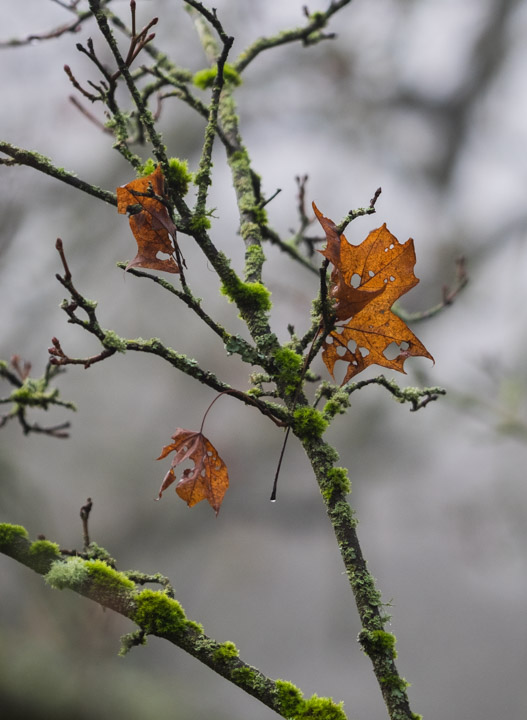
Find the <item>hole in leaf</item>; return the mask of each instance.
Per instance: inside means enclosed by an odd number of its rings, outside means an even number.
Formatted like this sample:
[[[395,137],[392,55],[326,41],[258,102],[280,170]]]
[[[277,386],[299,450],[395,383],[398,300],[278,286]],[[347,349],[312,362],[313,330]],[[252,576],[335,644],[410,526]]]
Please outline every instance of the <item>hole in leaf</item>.
[[[400,353],[400,349],[397,343],[393,342],[388,345],[388,347],[384,350],[383,355],[389,360],[394,360]]]
[[[354,273],[351,278],[350,283],[353,288],[355,288],[359,287],[361,279],[360,275],[356,273]]]
[[[156,259],[163,260],[168,260],[172,257],[171,254],[166,253],[162,251],[158,251],[156,254]]]
[[[371,277],[374,277],[375,274],[371,269],[368,274],[370,278]]]

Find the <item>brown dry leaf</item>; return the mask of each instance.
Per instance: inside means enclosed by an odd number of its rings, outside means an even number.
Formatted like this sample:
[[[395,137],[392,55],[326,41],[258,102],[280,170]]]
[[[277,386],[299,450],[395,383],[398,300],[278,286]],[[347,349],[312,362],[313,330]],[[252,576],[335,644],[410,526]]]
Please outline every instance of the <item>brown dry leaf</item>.
[[[357,246],[350,244],[344,235],[339,235],[333,221],[323,216],[313,202],[313,209],[326,234],[328,246],[320,252],[333,264],[330,292],[335,301],[337,327],[325,340],[322,357],[333,378],[336,362],[341,360],[348,364],[342,385],[370,365],[375,364],[404,373],[404,361],[411,356],[422,356],[433,359],[424,346],[401,319],[390,310],[394,302],[419,282],[413,271],[416,259],[412,238],[402,245],[388,230],[386,224],[370,233],[363,243]],[[397,356],[390,359],[385,353],[392,343],[399,347]]]
[[[124,186],[117,188],[118,212],[125,215],[129,206],[141,205],[143,210],[130,215],[129,221],[131,229],[137,242],[138,250],[136,257],[127,265],[126,270],[133,267],[141,267],[150,269],[161,270],[172,273],[179,273],[180,269],[173,256],[175,251],[176,229],[165,206],[157,198],[138,196],[133,193],[147,193],[150,186],[158,197],[165,197],[164,188],[164,178],[160,165],[156,170],[150,175],[136,179]],[[158,252],[169,257],[159,259]]]
[[[174,468],[179,464],[189,459],[194,462],[194,468],[184,470],[183,474],[176,487],[176,493],[192,507],[202,500],[206,499],[215,511],[217,515],[229,483],[227,468],[214,447],[202,433],[178,428],[172,438],[174,442],[164,447],[158,459],[164,459],[171,451],[176,453],[172,461],[171,467],[164,479],[159,492],[158,499],[160,499],[163,493],[176,479]]]

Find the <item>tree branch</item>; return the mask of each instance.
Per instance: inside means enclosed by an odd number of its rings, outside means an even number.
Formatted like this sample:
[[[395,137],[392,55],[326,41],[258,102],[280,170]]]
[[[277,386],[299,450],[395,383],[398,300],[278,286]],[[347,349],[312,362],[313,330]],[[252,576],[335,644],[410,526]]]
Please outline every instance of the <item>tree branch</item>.
[[[346,499],[346,494],[351,491],[346,469],[333,466],[338,459],[336,451],[328,444],[318,437],[306,437],[293,425],[293,430],[300,439],[312,465],[335,535],[351,588],[353,592],[362,626],[359,636],[359,641],[365,653],[369,656],[391,720],[415,720],[416,716],[410,709],[406,688],[409,684],[400,675],[395,664],[396,653],[395,648],[396,637],[383,629],[390,617],[382,611],[383,605],[380,592],[376,588],[375,579],[370,573],[359,542],[356,530],[357,521],[353,510]]]
[[[334,720],[346,720],[342,707],[328,698],[303,699],[302,693],[290,683],[269,678],[260,671],[239,658],[239,652],[233,642],[218,642],[205,634],[201,625],[187,618],[181,604],[166,591],[142,589],[144,582],[158,582],[162,575],[149,576],[133,571],[129,573],[120,572],[103,560],[64,555],[57,544],[43,539],[31,542],[24,527],[0,523],[0,551],[43,576],[50,586],[57,589],[68,589],[128,618],[140,628],[141,638],[150,635],[165,639],[188,653],[283,717],[297,716],[312,717],[311,707],[319,706],[324,700],[327,712],[331,709]],[[123,638],[124,653],[135,644],[143,644],[145,640],[135,641],[128,635]]]
[[[326,11],[315,12],[311,14],[305,10],[308,21],[304,27],[281,32],[274,36],[260,38],[240,54],[234,65],[237,72],[241,72],[264,50],[295,42],[300,42],[305,46],[315,44],[325,39],[333,39],[335,34],[325,34],[321,31],[327,24],[331,16],[350,3],[353,0],[331,0],[329,7]]]
[[[66,438],[70,435],[66,431],[70,426],[69,421],[52,426],[43,426],[37,423],[30,423],[27,419],[27,412],[31,409],[39,408],[46,411],[53,405],[75,411],[75,405],[71,402],[61,400],[58,388],[49,389],[50,381],[61,371],[49,362],[43,376],[39,378],[31,378],[29,374],[31,369],[30,363],[25,363],[21,368],[19,356],[15,356],[10,360],[15,372],[10,371],[6,362],[0,359],[0,375],[16,388],[8,396],[0,399],[0,404],[12,404],[11,410],[0,417],[0,428],[4,426],[11,420],[16,418],[19,422],[25,435],[32,433],[43,434],[58,438]]]
[[[117,206],[117,200],[116,195],[80,179],[74,174],[54,165],[50,159],[36,152],[23,149],[4,141],[0,141],[0,151],[13,159],[9,161],[4,158],[0,158],[0,164],[11,166],[16,165],[25,165],[57,179],[75,188],[113,205]]]

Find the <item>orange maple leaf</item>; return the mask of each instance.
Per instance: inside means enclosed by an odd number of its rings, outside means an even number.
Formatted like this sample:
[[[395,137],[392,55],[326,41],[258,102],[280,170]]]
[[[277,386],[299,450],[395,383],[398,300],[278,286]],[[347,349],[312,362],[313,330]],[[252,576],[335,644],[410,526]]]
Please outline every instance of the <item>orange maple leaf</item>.
[[[323,216],[313,202],[313,209],[326,234],[327,246],[321,253],[334,265],[331,277],[330,295],[334,300],[337,325],[324,341],[322,357],[333,379],[336,362],[340,360],[348,364],[342,385],[370,365],[375,364],[404,373],[404,361],[411,356],[422,356],[433,359],[424,346],[401,319],[390,310],[394,302],[419,282],[413,271],[416,259],[412,238],[402,245],[387,229],[386,224],[370,233],[358,247],[349,243],[343,234],[339,234],[333,221]],[[385,354],[392,342],[398,346],[399,351],[396,357],[391,359]]]
[[[172,273],[179,273],[180,269],[173,256],[175,251],[176,229],[164,204],[156,198],[136,194],[147,193],[151,187],[154,193],[160,197],[165,197],[164,178],[160,165],[154,172],[147,176],[138,178],[123,186],[117,188],[118,212],[124,214],[128,212],[128,208],[138,205],[142,206],[142,210],[131,214],[129,220],[131,229],[137,242],[138,250],[136,257],[127,265],[126,270],[133,267],[141,267],[150,269],[161,270]],[[169,257],[163,258],[157,257],[159,252]]]
[[[165,458],[171,452],[176,451],[170,468],[163,481],[157,499],[160,499],[163,493],[176,479],[174,468],[179,464],[189,459],[194,462],[194,468],[184,470],[183,474],[176,487],[176,493],[192,507],[202,500],[206,499],[215,511],[217,515],[229,483],[227,468],[214,447],[206,437],[200,432],[177,428],[172,438],[174,442],[164,447],[158,460]]]

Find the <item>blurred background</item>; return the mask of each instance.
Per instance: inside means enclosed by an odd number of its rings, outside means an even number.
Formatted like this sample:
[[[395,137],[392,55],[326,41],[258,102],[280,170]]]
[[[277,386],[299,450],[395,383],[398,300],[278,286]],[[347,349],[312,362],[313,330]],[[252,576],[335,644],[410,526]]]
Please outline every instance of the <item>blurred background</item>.
[[[524,718],[527,712],[527,573],[527,369],[527,268],[525,187],[527,179],[527,3],[516,0],[378,0],[375,4],[356,0],[332,19],[337,38],[306,49],[296,43],[263,53],[246,71],[238,95],[241,129],[266,195],[283,190],[267,207],[272,226],[286,239],[298,226],[296,175],[309,175],[305,197],[337,222],[352,208],[368,205],[376,187],[383,187],[376,215],[356,220],[346,231],[355,245],[384,221],[401,242],[414,237],[420,285],[402,300],[406,310],[422,311],[441,301],[443,285],[455,285],[455,258],[465,255],[470,284],[441,315],[412,327],[437,360],[409,359],[399,385],[441,385],[448,395],[415,414],[375,385],[353,395],[352,409],[327,432],[349,470],[363,551],[393,616],[389,629],[398,636],[398,668],[410,683],[411,708],[429,718]],[[370,664],[355,640],[360,627],[341,561],[312,473],[295,440],[289,443],[281,473],[278,503],[268,500],[284,433],[255,411],[223,397],[207,417],[206,433],[229,466],[231,485],[218,518],[204,502],[190,511],[170,489],[158,504],[153,501],[170,461],[153,462],[178,426],[197,429],[215,393],[174,372],[159,359],[128,354],[85,369],[71,366],[57,381],[64,399],[76,402],[79,411],[35,412],[30,419],[43,425],[72,420],[69,440],[24,435],[14,421],[0,430],[0,520],[19,524],[69,548],[83,545],[79,508],[92,497],[91,537],[117,558],[119,568],[169,575],[186,613],[218,641],[235,641],[243,658],[270,676],[289,679],[304,691],[343,700],[349,719],[375,720],[386,715]],[[185,307],[150,282],[124,274],[115,264],[136,254],[127,220],[112,207],[26,168],[0,168],[0,357],[7,360],[15,353],[32,363],[34,377],[43,374],[52,335],[72,357],[100,352],[95,340],[69,324],[59,305],[65,294],[53,275],[61,269],[54,244],[61,236],[78,290],[97,301],[100,324],[126,337],[158,337],[239,388],[248,388],[247,371]],[[0,697],[11,718],[143,718],[272,718],[272,712],[173,646],[154,638],[122,659],[117,656],[120,635],[133,629],[131,623],[71,593],[52,590],[36,574],[0,555]],[[94,66],[74,46],[91,36],[102,55],[106,52],[92,21],[77,34],[1,49],[1,139],[48,156],[57,164],[110,191],[134,178],[111,141],[68,100],[73,90],[62,68],[67,63],[81,82],[98,80]],[[309,326],[310,303],[317,291],[317,277],[270,246],[263,275],[273,294],[272,323],[282,342],[291,322],[300,334]],[[221,20],[235,40],[233,58],[257,37],[303,24],[302,2],[214,0]],[[180,2],[138,0],[139,23],[159,15],[156,43],[178,64],[197,72],[206,63],[191,21]],[[218,143],[209,205],[216,208],[212,239],[241,269],[243,258],[234,194],[222,150]],[[26,38],[70,22],[72,16],[57,2],[3,0],[1,39]],[[191,170],[197,169],[204,123],[175,99],[165,101],[160,123],[170,155],[188,159]],[[206,309],[233,332],[243,332],[235,311],[218,292],[218,281],[203,257],[183,235],[189,282]],[[128,24],[129,2],[116,0],[111,5]],[[309,11],[327,7],[311,1]],[[1,397],[11,389],[2,381]]]

